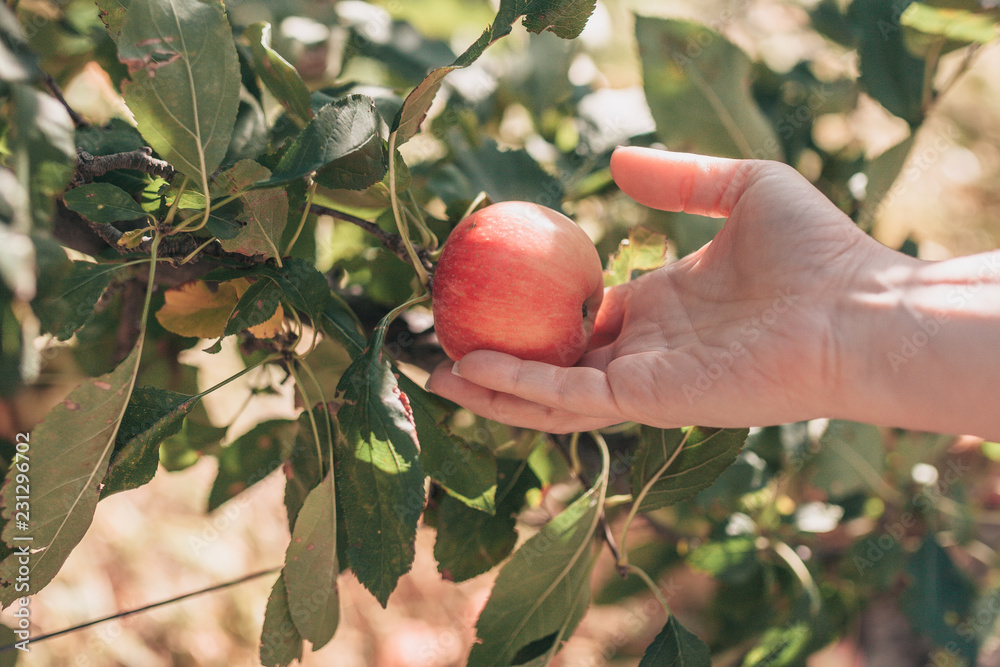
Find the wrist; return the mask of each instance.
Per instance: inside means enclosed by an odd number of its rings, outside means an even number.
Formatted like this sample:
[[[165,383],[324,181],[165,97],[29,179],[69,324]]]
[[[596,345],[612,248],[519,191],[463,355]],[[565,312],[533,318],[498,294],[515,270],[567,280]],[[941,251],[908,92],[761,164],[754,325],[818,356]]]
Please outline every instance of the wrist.
[[[857,273],[835,312],[844,330],[854,333],[844,337],[841,378],[836,390],[836,417],[910,429],[1000,437],[1000,424],[993,409],[985,409],[984,397],[992,395],[994,379],[1000,374],[1000,361],[995,353],[995,342],[1000,336],[1000,253],[991,253],[937,262],[920,261],[883,248]]]
[[[831,316],[832,365],[835,369],[829,391],[827,410],[824,416],[876,424],[897,425],[897,416],[906,413],[906,399],[899,391],[898,364],[896,358],[906,334],[921,330],[919,322],[913,319],[906,306],[908,295],[922,262],[886,247],[866,237],[864,251],[854,255],[854,266],[850,269],[844,286],[832,295]]]

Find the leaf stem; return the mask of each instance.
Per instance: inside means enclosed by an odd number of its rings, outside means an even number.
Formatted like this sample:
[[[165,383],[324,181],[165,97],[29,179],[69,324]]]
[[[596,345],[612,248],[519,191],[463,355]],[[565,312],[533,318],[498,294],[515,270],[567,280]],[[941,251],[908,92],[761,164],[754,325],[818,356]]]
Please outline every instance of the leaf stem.
[[[313,412],[313,403],[304,387],[293,363],[288,366],[289,371],[295,382],[296,388],[301,395],[305,406],[305,412],[307,413],[316,446],[317,459],[320,470],[318,471],[322,478],[322,444],[320,440],[319,430]],[[331,467],[333,462],[331,458]]]
[[[389,324],[397,318],[400,314],[413,305],[428,300],[431,295],[425,291],[422,294],[415,295],[405,302],[395,308],[382,318],[376,327],[371,338],[373,346],[381,347],[384,341],[385,334]]]
[[[168,227],[172,225],[173,220],[177,213],[180,201],[188,185],[189,178],[185,176],[180,185],[177,193],[169,208],[164,220],[164,225]],[[169,233],[174,234],[178,232],[178,229],[174,229]],[[183,221],[180,226],[183,226]]]
[[[773,552],[785,561],[789,567],[802,584],[805,589],[810,600],[810,613],[814,616],[819,613],[822,601],[819,589],[811,573],[805,563],[794,550],[786,543],[782,541],[774,541],[771,545]]]
[[[571,434],[569,445],[569,455],[572,475],[579,477],[583,469],[579,456],[579,446],[580,432],[575,432]]]
[[[181,260],[179,264],[185,264],[190,261],[194,258],[204,249],[216,240],[216,237],[213,236],[201,244],[190,253]]]
[[[199,399],[215,391],[246,374],[264,365],[281,359],[283,355],[275,354],[267,357],[250,366],[249,366],[220,382],[212,387],[201,392],[194,396]]]
[[[308,189],[306,201],[298,226],[292,238],[286,247],[284,252],[284,256],[289,256],[303,229],[311,211],[311,204],[317,188],[317,181],[312,181]]]
[[[438,248],[439,242],[438,238],[428,226],[418,203],[411,189],[406,191],[412,207],[412,213],[409,208],[405,210],[413,217],[414,221],[421,233],[422,239],[422,245],[432,252]]]
[[[401,213],[400,205],[397,192],[395,176],[395,146],[397,134],[394,130],[390,135],[388,140],[389,162],[388,171],[390,202],[398,231],[411,263],[422,285],[427,288],[430,278],[410,240],[408,224],[405,218]]]
[[[641,568],[632,564],[627,564],[623,567],[630,573],[633,573],[640,577],[657,599],[663,608],[669,620],[672,614],[668,603],[657,585],[649,575]]]
[[[628,567],[627,536],[631,524],[650,490],[677,458],[683,449],[692,431],[688,430],[677,447],[667,460],[646,483],[635,498],[634,502],[625,521],[619,542],[621,553],[621,560],[616,564],[619,569]]]

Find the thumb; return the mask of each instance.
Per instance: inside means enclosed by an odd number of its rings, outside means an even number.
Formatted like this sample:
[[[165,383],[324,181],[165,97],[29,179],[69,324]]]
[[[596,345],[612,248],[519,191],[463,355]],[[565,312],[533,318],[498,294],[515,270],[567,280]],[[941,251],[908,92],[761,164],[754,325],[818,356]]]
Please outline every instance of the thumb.
[[[613,153],[610,164],[612,175],[621,190],[638,202],[652,208],[676,212],[680,211],[712,217],[727,217],[750,183],[761,162],[712,157],[637,147],[620,147]]]

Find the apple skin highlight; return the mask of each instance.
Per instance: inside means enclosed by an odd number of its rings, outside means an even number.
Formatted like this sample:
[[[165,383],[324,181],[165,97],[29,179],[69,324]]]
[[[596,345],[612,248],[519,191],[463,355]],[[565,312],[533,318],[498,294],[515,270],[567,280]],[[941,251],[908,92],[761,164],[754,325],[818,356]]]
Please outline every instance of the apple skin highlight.
[[[569,218],[551,209],[527,202],[501,202],[476,211],[458,224],[448,238],[436,268],[433,287],[433,307],[437,337],[447,356],[456,361],[473,350],[494,350],[525,359],[572,367],[585,353],[603,295],[602,265],[597,250],[587,234]]]

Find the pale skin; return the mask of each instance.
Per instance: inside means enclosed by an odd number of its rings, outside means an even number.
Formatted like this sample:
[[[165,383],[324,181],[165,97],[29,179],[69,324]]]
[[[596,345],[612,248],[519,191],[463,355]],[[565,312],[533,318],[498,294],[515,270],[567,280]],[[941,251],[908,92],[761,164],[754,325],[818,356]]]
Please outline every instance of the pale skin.
[[[621,148],[612,156],[611,171],[619,187],[643,206],[727,219],[722,231],[702,249],[606,293],[589,351],[576,367],[564,368],[479,350],[435,370],[426,387],[482,416],[512,425],[552,432],[585,431],[629,421],[667,428],[693,424],[722,427],[762,426],[823,417],[847,419],[889,426],[1000,439],[1000,411],[994,398],[1000,378],[1000,251],[932,263],[911,258],[874,241],[792,168],[775,162],[713,158],[638,148]]]

